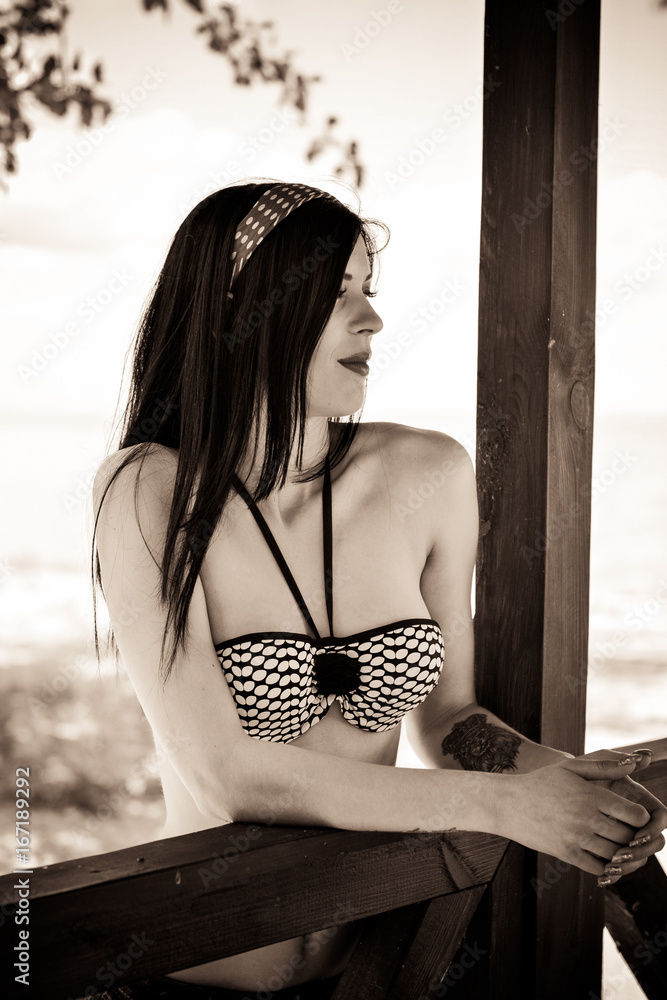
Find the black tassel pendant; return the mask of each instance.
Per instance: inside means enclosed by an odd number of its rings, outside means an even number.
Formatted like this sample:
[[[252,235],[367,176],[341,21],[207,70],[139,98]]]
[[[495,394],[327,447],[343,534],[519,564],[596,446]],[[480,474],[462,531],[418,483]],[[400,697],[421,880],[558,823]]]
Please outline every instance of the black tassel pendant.
[[[314,670],[318,691],[323,695],[336,694],[349,694],[360,686],[360,668],[358,660],[338,652],[326,652],[315,655]]]

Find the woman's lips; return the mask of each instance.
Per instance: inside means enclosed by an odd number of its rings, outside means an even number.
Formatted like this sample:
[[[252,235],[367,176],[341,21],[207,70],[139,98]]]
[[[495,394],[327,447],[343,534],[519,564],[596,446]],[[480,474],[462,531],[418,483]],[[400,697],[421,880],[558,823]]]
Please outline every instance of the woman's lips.
[[[360,362],[349,362],[339,361],[340,364],[354,372],[365,377],[369,374],[369,367],[366,363]]]

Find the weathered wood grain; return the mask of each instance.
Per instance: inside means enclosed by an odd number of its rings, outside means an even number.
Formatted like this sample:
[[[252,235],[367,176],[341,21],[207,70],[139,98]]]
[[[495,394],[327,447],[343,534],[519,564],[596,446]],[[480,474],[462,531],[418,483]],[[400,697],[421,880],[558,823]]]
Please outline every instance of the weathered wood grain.
[[[570,15],[551,17],[557,6],[535,0],[486,0],[484,76],[496,84],[484,104],[477,417],[477,467],[481,524],[476,587],[476,672],[478,700],[532,740],[580,755],[584,746],[588,636],[589,547],[593,418],[596,227],[596,155],[600,0],[571,5]],[[590,876],[572,870],[538,898],[530,883],[543,875],[552,859],[527,856],[522,914],[524,962],[534,963],[535,979],[530,995],[541,1000],[579,1000],[600,992],[602,911],[589,889]]]
[[[222,827],[36,870],[30,877],[31,944],[41,960],[32,970],[31,980],[35,989],[48,987],[51,1000],[100,983],[96,970],[126,951],[134,935],[149,943],[117,983],[183,968],[431,898],[486,884],[493,876],[508,842],[500,838],[469,832],[409,834],[231,824]],[[13,892],[14,875],[0,878],[0,893]],[[234,843],[248,846],[245,850],[231,849]]]
[[[454,894],[420,902],[369,918],[360,939],[331,1000],[412,1000],[418,996],[435,997],[459,942],[486,889],[483,885]]]
[[[387,995],[387,1000],[415,1000],[419,997],[425,997],[431,1000],[443,995],[442,979],[447,974],[459,944],[470,922],[485,891],[485,886],[479,886],[451,895],[430,899],[420,925],[395,981]]]
[[[522,941],[522,908],[520,904],[523,896],[525,850],[515,842],[509,842],[506,852],[465,933],[463,941],[451,964],[452,973],[458,964],[466,973],[456,983],[456,989],[450,994],[460,1000],[479,1000],[486,997],[492,1000],[514,1000],[518,997],[528,996],[534,980],[535,953],[529,942],[525,948]]]

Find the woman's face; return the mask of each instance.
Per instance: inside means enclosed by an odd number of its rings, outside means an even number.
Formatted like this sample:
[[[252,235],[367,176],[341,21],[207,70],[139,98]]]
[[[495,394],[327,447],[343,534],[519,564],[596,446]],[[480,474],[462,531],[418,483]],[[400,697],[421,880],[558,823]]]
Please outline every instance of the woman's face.
[[[372,349],[371,337],[383,328],[382,321],[371,305],[369,297],[371,276],[369,263],[363,238],[360,236],[349,259],[336,304],[312,358],[308,376],[308,416],[346,416],[357,412],[363,405],[367,377],[341,364],[340,360],[361,353],[369,355]]]

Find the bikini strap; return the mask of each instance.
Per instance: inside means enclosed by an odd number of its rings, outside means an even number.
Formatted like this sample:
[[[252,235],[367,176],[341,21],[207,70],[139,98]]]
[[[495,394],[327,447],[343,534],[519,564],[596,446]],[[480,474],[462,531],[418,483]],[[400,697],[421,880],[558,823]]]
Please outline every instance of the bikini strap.
[[[235,487],[245,501],[261,530],[279,566],[288,585],[306,620],[317,638],[321,638],[310,613],[293,576],[269,527],[254,500],[236,474],[234,472],[233,479]],[[333,635],[333,606],[331,581],[332,577],[332,536],[331,491],[329,456],[327,452],[322,496],[323,514],[323,534],[324,578],[327,613],[332,637]]]
[[[332,509],[329,453],[327,452],[325,463],[325,471],[323,489],[323,552],[325,596],[330,632],[330,636],[334,637],[333,618],[333,578],[332,557]]]

